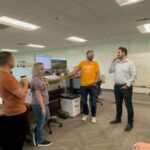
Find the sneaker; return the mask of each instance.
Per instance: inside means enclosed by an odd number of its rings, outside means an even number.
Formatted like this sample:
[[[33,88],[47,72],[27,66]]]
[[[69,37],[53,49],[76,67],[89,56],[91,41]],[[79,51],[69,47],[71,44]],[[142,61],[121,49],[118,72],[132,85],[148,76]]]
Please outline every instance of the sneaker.
[[[88,115],[86,115],[82,117],[82,121],[87,121],[88,117]]]
[[[96,117],[92,117],[92,122],[93,124],[96,123]]]
[[[38,145],[39,147],[44,146],[49,146],[53,143],[50,141],[45,140],[39,144]]]

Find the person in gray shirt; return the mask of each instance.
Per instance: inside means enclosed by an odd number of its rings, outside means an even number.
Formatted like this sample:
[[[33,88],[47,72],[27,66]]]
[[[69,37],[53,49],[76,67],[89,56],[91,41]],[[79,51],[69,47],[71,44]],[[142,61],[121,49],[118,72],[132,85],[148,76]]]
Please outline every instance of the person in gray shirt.
[[[41,63],[36,63],[35,65],[34,63],[33,72],[32,70],[33,77],[30,85],[32,96],[32,107],[35,114],[36,119],[37,121],[37,125],[35,133],[36,142],[38,146],[48,146],[52,144],[51,141],[48,141],[44,139],[43,126],[44,128],[44,126],[50,118],[50,114],[48,104],[49,104],[49,100],[48,87],[48,82],[44,79],[43,74],[44,76],[44,65]]]
[[[122,107],[123,99],[124,99],[127,110],[128,116],[128,121],[127,125],[124,130],[125,131],[130,131],[133,127],[133,122],[134,114],[132,100],[132,96],[133,88],[132,83],[135,81],[136,77],[136,69],[134,64],[133,61],[129,60],[127,57],[127,53],[128,53],[127,49],[123,47],[119,47],[118,51],[118,55],[112,62],[109,69],[109,73],[114,73],[115,80],[114,91],[115,98],[116,102],[116,107],[117,111],[116,112],[116,116],[115,120],[111,121],[110,124],[112,124],[121,123],[122,111]]]

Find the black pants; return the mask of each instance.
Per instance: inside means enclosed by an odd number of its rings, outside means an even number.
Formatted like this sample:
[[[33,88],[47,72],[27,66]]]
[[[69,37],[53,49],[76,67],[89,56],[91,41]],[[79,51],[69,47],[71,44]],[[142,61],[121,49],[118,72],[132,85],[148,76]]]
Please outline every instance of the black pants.
[[[133,88],[132,86],[127,88],[128,89],[121,89],[122,85],[115,85],[114,90],[115,97],[116,101],[116,110],[117,110],[116,114],[116,118],[117,120],[121,120],[122,112],[122,106],[123,100],[124,98],[126,109],[127,107],[128,118],[128,122],[129,124],[133,124],[133,119],[134,115],[132,101],[132,94]]]
[[[7,117],[5,116],[0,117],[0,143],[2,147],[2,150],[22,150],[24,142],[28,127],[27,118],[27,117],[26,113],[24,113],[19,115]]]

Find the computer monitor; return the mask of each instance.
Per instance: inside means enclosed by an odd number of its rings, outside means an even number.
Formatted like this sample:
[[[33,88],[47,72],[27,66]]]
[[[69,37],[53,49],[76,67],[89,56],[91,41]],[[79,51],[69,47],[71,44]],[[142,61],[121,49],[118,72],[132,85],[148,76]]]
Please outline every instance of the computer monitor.
[[[49,56],[38,54],[36,54],[35,57],[34,61],[36,62],[34,63],[43,63],[46,70],[52,69],[51,68],[51,57]]]
[[[67,69],[67,62],[66,58],[60,58],[52,57],[51,60],[51,69]]]

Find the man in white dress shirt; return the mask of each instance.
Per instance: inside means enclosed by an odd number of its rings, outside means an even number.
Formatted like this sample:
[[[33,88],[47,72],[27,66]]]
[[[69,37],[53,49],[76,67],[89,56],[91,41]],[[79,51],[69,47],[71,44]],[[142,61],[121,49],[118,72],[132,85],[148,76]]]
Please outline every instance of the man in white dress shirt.
[[[115,80],[114,91],[116,103],[116,116],[115,120],[111,121],[110,124],[122,123],[121,122],[122,110],[122,106],[123,100],[123,98],[127,109],[128,117],[128,121],[127,125],[124,130],[125,131],[129,131],[133,128],[133,124],[134,114],[132,102],[132,93],[133,89],[132,84],[134,81],[136,77],[136,70],[135,66],[133,62],[127,58],[127,53],[128,53],[127,49],[123,47],[119,47],[117,57],[114,59],[113,60],[110,66],[109,71],[110,73],[114,73],[115,75]]]

